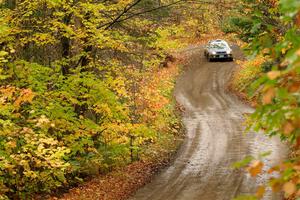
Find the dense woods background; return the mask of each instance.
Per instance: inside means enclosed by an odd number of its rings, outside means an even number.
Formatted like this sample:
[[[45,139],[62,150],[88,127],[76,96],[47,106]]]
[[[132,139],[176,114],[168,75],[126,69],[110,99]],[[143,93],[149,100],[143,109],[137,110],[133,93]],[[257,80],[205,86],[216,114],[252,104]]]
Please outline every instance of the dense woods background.
[[[181,123],[175,111],[175,103],[172,97],[172,91],[179,67],[167,63],[175,61],[171,53],[196,39],[202,39],[204,34],[212,34],[219,30],[237,35],[244,43],[244,47],[250,58],[246,61],[238,62],[242,66],[233,76],[232,88],[256,104],[258,110],[248,119],[249,128],[260,130],[271,136],[278,135],[292,147],[294,152],[291,158],[278,166],[274,166],[268,173],[276,172],[281,175],[272,177],[269,184],[260,186],[256,195],[243,197],[247,199],[260,199],[270,185],[274,192],[283,190],[287,198],[299,198],[300,162],[299,163],[300,129],[299,91],[300,87],[299,71],[300,63],[300,0],[248,0],[244,1],[220,0],[213,1],[189,0],[16,0],[0,0],[0,199],[31,199],[37,193],[48,193],[59,189],[76,185],[89,176],[110,171],[138,160],[147,160],[161,155],[180,138]],[[238,166],[248,166],[248,170],[254,177],[262,172],[263,164],[260,158],[247,158]]]
[[[171,54],[172,50],[181,48],[185,43],[178,41],[184,37],[186,41],[200,36],[216,24],[223,16],[210,17],[210,9],[218,10],[222,9],[211,2],[174,0],[114,0],[110,1],[84,0],[2,0],[0,7],[0,183],[0,199],[31,199],[35,193],[46,193],[82,182],[85,177],[110,171],[116,167],[123,166],[140,159],[149,159],[158,156],[178,139],[180,134],[181,124],[175,112],[175,103],[172,97],[174,79],[179,72],[178,67],[169,67],[167,62],[175,60]]]

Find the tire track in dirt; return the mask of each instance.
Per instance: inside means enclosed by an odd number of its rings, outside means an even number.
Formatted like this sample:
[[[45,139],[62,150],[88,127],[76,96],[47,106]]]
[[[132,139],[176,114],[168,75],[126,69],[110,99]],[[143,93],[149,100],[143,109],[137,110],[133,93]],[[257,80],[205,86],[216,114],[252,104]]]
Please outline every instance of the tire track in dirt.
[[[255,156],[259,153],[272,150],[273,152],[266,162],[266,167],[270,166],[284,157],[285,147],[280,142],[278,138],[268,139],[262,134],[250,133],[246,135],[243,132],[243,114],[254,111],[249,106],[245,105],[234,96],[226,91],[226,86],[236,65],[232,62],[208,62],[204,59],[202,48],[194,48],[190,50],[191,59],[187,66],[187,70],[177,81],[175,93],[177,101],[186,108],[183,119],[187,132],[186,139],[173,164],[155,177],[153,181],[137,192],[130,200],[229,200],[240,194],[254,193],[257,186],[261,184],[265,181],[266,177],[262,176],[255,179],[251,178],[241,170],[234,170],[230,167],[232,163],[240,160],[247,155],[251,155]],[[282,197],[273,195],[269,190],[264,200],[278,200]],[[241,59],[242,55],[241,51],[235,46],[234,52],[237,57]]]

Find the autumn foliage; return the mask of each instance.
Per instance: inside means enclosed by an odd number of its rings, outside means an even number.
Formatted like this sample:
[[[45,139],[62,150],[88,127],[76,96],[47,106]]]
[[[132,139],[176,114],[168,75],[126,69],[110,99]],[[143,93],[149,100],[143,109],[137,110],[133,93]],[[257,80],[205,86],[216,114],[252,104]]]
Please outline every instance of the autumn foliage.
[[[167,5],[171,1],[162,1],[158,4],[151,1],[134,1],[128,0],[108,1],[26,0],[18,1],[0,1],[0,176],[0,199],[31,199],[35,193],[46,193],[81,183],[87,177],[107,172],[141,159],[149,159],[159,155],[169,143],[174,143],[180,134],[181,124],[175,112],[175,103],[172,99],[172,90],[174,86],[174,80],[179,71],[178,66],[172,65],[163,66],[162,64],[172,49],[180,47],[176,39],[185,29],[171,26],[163,20],[174,11],[168,7],[155,10],[158,6]],[[143,15],[130,15],[145,12]],[[146,12],[154,8],[154,12]]]
[[[259,188],[258,189],[255,199],[264,197],[265,187],[271,187],[274,192],[283,192],[286,198],[292,199],[296,199],[300,197],[299,184],[300,179],[299,144],[300,123],[299,100],[300,84],[299,80],[300,46],[299,37],[300,25],[299,21],[300,11],[300,2],[296,0],[262,1],[251,0],[245,2],[240,6],[244,8],[237,18],[232,19],[233,24],[246,44],[245,49],[253,60],[242,62],[242,68],[237,71],[234,78],[233,85],[238,86],[238,90],[245,93],[247,99],[256,101],[256,112],[247,120],[249,127],[257,131],[261,130],[271,137],[278,136],[284,141],[288,143],[292,150],[291,157],[280,164],[272,167],[268,172],[271,177],[268,184]],[[262,162],[253,158],[255,161],[248,160],[249,165],[248,170],[251,175],[255,177],[262,173]]]

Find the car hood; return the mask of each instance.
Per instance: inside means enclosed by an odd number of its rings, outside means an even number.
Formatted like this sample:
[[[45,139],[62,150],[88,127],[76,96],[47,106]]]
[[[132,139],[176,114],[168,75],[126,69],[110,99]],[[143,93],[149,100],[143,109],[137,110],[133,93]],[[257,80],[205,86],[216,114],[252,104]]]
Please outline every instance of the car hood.
[[[231,49],[229,48],[221,48],[223,49],[217,48],[213,48],[208,50],[211,51],[218,52],[231,51]]]

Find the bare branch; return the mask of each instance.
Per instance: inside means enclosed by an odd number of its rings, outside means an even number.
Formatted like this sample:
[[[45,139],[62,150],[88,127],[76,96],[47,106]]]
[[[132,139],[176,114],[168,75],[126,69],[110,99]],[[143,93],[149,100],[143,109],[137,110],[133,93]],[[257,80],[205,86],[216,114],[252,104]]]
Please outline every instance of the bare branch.
[[[176,4],[182,3],[183,1],[187,1],[185,0],[178,0],[178,1],[165,5],[154,8],[140,12],[134,13],[129,16],[126,17],[122,19],[120,19],[117,21],[115,22],[117,23],[122,22],[137,16],[145,14],[151,12],[164,8],[172,6]]]
[[[151,12],[161,9],[165,8],[181,3],[195,3],[210,4],[214,4],[214,3],[210,1],[194,0],[179,0],[172,3],[147,10],[135,13],[133,13],[130,15],[126,17],[122,18],[124,15],[128,13],[128,12],[133,6],[125,12],[124,13],[125,9],[116,19],[111,22],[100,26],[99,28],[105,27],[105,29],[107,29],[113,26],[114,24],[125,21],[134,17],[145,14]]]
[[[122,12],[122,13],[119,14],[115,19],[108,23],[102,25],[97,28],[104,28],[106,30],[110,28],[112,26],[117,22],[118,22],[119,19],[134,7],[142,1],[143,0],[136,0],[134,3],[128,6],[126,6]]]

